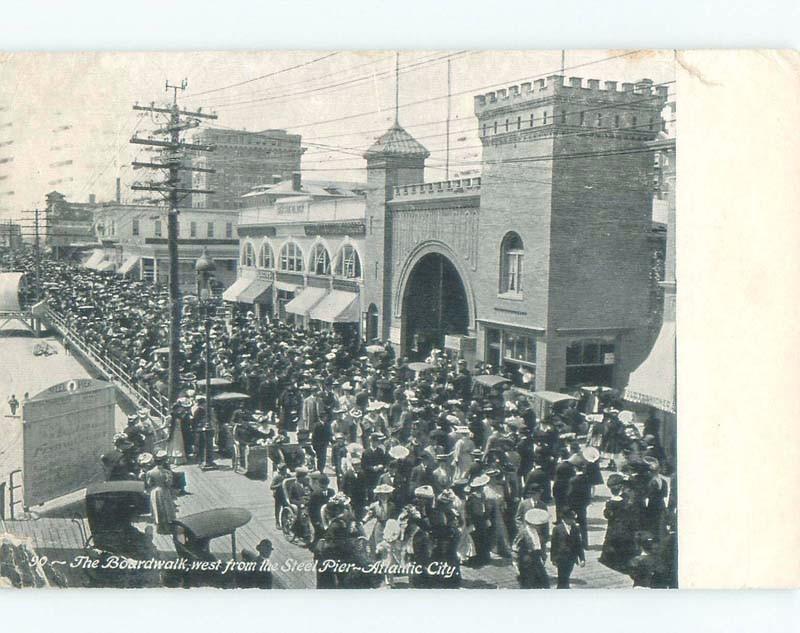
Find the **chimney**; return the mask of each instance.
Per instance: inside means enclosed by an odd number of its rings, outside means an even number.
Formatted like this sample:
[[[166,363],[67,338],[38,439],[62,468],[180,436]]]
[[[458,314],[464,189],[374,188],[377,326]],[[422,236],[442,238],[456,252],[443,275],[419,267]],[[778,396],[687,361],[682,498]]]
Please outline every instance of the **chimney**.
[[[301,173],[296,171],[292,173],[292,190],[297,192],[301,191]]]
[[[277,184],[281,182],[283,177],[279,174],[273,174],[272,177],[272,184]]]
[[[88,199],[89,204],[95,204],[96,202],[96,196],[94,193],[90,193]]]
[[[116,181],[116,194],[115,199],[118,204],[121,203],[121,178],[117,176]]]

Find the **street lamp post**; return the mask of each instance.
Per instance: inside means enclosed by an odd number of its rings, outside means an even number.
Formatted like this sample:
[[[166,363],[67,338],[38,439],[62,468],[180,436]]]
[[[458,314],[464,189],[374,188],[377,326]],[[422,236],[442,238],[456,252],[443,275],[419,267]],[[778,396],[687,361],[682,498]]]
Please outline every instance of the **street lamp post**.
[[[211,415],[212,417],[211,383],[210,336],[211,320],[209,312],[211,296],[210,282],[215,270],[215,265],[204,248],[202,253],[194,265],[197,278],[197,294],[201,317],[204,323],[205,367],[205,394],[206,402],[204,423],[205,427],[204,433],[208,433],[208,429],[212,429]],[[213,466],[213,459],[209,461],[210,448],[206,445],[203,460],[204,465]],[[206,440],[207,445],[211,440],[209,436]],[[200,457],[198,454],[198,462]]]

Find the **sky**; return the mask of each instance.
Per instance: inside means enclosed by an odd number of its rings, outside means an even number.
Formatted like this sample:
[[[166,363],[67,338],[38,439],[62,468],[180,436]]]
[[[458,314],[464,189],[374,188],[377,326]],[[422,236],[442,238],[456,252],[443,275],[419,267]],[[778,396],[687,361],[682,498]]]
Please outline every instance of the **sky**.
[[[132,110],[133,103],[166,103],[171,99],[164,82],[189,84],[178,96],[181,107],[216,112],[218,119],[204,125],[254,131],[277,127],[301,135],[306,150],[301,164],[304,179],[365,181],[363,151],[392,124],[395,114],[395,52],[277,51],[273,52],[65,53],[9,53],[0,56],[0,219],[24,217],[25,210],[43,206],[45,193],[56,189],[73,201],[86,201],[93,192],[99,201],[114,199],[116,177],[121,177],[123,201],[131,201],[137,194],[128,189],[130,182],[147,176],[130,168],[131,159],[144,158],[142,147],[128,143],[132,134],[152,131],[159,122]],[[450,66],[450,178],[477,174],[481,152],[472,96],[560,72],[562,51],[461,51],[399,51],[399,118],[401,125],[430,150],[425,176],[427,181],[445,180],[448,62]],[[564,51],[565,75],[629,83],[644,78],[669,85],[671,99],[675,92],[673,51]]]

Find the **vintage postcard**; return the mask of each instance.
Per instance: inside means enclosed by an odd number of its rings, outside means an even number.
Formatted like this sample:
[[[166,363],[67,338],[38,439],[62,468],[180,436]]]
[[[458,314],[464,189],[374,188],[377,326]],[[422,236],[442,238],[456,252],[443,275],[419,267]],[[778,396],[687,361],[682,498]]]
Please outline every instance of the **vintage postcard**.
[[[676,334],[684,324],[677,318],[676,229],[685,210],[677,202],[678,116],[694,117],[682,107],[679,73],[700,84],[689,61],[670,50],[458,51],[353,51],[4,54],[0,67],[0,587],[438,588],[670,588],[705,585],[682,573],[683,511],[677,493],[695,485],[701,465],[678,457],[684,430],[677,395]]]

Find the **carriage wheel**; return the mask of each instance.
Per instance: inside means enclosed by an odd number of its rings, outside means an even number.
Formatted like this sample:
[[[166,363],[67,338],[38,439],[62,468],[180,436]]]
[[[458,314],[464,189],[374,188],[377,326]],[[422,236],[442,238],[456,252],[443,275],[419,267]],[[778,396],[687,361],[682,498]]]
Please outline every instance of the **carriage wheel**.
[[[292,529],[296,516],[294,511],[288,505],[281,508],[279,516],[279,525],[285,537],[291,542],[295,541],[295,536]]]

